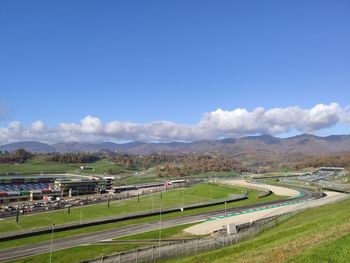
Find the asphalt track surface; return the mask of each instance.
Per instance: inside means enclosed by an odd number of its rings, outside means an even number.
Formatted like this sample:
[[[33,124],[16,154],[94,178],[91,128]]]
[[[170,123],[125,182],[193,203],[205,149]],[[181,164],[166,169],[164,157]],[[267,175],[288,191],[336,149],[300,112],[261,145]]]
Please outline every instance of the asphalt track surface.
[[[176,218],[155,222],[145,223],[123,227],[115,229],[110,229],[66,237],[53,240],[52,251],[55,251],[97,242],[104,240],[155,230],[159,229],[160,227],[165,228],[190,223],[202,221],[211,218],[221,216],[226,212],[223,208],[222,210],[219,210],[192,215],[180,216]],[[46,253],[50,252],[51,243],[50,241],[46,241],[2,250],[0,250],[0,262],[3,262],[38,254]],[[227,209],[226,213],[234,213],[266,206],[268,205],[284,203],[287,199],[280,200],[251,205],[249,205]],[[297,189],[305,195],[292,199],[296,201],[306,200],[312,198],[318,198],[317,194],[308,190],[302,189]]]

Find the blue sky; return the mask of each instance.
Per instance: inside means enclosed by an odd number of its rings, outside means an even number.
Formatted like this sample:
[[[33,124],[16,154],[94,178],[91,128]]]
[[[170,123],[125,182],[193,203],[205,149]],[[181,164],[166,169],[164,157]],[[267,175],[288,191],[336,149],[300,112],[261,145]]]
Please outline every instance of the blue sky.
[[[56,129],[62,123],[73,123],[81,127],[81,120],[88,116],[96,117],[103,125],[115,121],[146,125],[151,122],[165,121],[181,125],[196,125],[204,120],[206,113],[213,113],[220,109],[227,111],[243,108],[252,113],[259,106],[266,110],[296,106],[309,111],[318,104],[330,105],[334,101],[342,113],[350,103],[350,1],[150,1],[0,1],[0,126],[2,130],[0,141],[15,140],[7,138],[9,122],[18,121],[22,130],[30,129],[32,123],[39,120],[47,129]],[[306,132],[317,132],[323,135],[334,133],[349,133],[348,118],[340,117],[338,121],[333,120],[313,129],[302,130],[294,124],[285,129],[269,131],[265,128],[245,129],[240,132],[223,129],[203,138],[252,134],[269,132],[275,135]],[[115,132],[112,136],[99,136],[97,140],[142,139],[138,137],[124,137]],[[163,140],[161,134],[149,140]],[[186,136],[166,138],[184,140]],[[31,139],[21,135],[17,139]]]

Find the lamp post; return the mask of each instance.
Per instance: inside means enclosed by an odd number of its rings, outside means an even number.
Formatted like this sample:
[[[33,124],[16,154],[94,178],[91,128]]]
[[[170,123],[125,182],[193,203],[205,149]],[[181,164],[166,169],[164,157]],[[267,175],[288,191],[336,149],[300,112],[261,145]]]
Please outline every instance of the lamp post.
[[[80,225],[82,222],[82,212],[83,208],[82,210],[83,205],[81,202],[80,216]]]
[[[161,217],[162,209],[162,202],[160,199],[160,217],[159,232],[159,259],[161,256],[161,247],[160,249],[161,245],[161,239],[162,223],[162,215]]]
[[[53,262],[52,261],[52,254],[53,244],[53,240],[54,228],[55,224],[52,224],[51,239],[50,246],[50,250],[49,263]]]
[[[16,213],[16,223],[18,223],[19,219],[19,209],[17,206]]]
[[[152,204],[152,213],[154,210],[154,199],[153,190],[151,190]]]
[[[212,199],[212,187],[211,183],[209,183],[210,189],[210,199]]]
[[[182,197],[182,209],[184,206],[184,194],[183,189],[181,189]]]

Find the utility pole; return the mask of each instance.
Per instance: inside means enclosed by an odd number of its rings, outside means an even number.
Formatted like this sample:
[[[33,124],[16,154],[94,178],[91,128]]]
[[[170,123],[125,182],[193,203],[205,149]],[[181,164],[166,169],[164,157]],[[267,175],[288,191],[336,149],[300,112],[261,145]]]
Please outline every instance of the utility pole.
[[[154,199],[153,190],[151,190],[152,202],[152,213],[154,210]]]
[[[82,212],[83,208],[82,210],[83,206],[81,202],[80,216],[80,225],[82,222]]]
[[[162,223],[162,215],[161,217],[162,209],[162,201],[160,201],[160,217],[159,232],[159,259],[161,255],[161,239]]]
[[[54,228],[55,224],[52,224],[51,239],[50,248],[50,252],[49,263],[53,262],[52,261],[52,254],[53,244],[53,240]]]
[[[16,223],[18,223],[19,219],[19,209],[17,206],[16,213]]]
[[[183,189],[181,189],[182,197],[182,209],[184,206],[184,196]]]
[[[210,189],[210,199],[212,199],[212,187],[211,183],[209,183]]]

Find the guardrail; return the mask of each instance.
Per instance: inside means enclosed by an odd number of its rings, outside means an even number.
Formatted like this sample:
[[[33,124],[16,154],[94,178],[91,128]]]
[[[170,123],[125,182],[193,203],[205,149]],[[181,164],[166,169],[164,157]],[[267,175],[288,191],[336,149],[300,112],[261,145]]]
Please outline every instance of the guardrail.
[[[272,194],[272,191],[268,190],[260,192],[256,195],[256,197],[257,199],[266,197]]]

